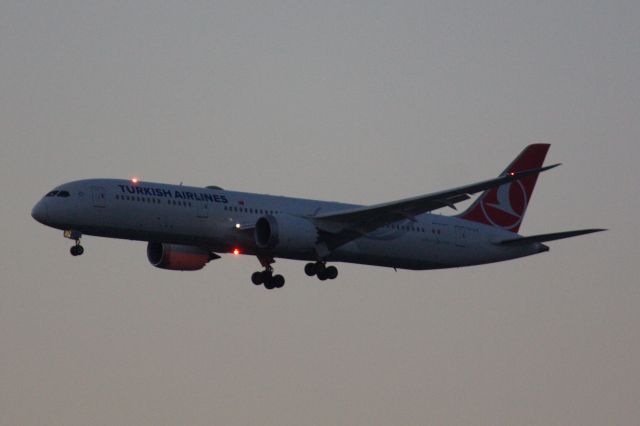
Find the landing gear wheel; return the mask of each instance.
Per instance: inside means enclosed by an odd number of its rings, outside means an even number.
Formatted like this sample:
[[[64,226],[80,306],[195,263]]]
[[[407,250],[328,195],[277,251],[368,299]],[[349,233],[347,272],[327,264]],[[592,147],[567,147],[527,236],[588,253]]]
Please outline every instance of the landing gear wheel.
[[[281,275],[276,275],[272,278],[272,282],[275,288],[280,288],[284,286],[285,282],[285,280],[283,276]]]
[[[330,266],[326,268],[325,272],[327,276],[327,278],[332,280],[338,277],[338,271],[336,267],[334,266]]]
[[[263,284],[264,280],[264,277],[263,272],[254,272],[251,277],[251,280],[254,285],[259,285]]]
[[[78,244],[74,246],[73,245],[70,249],[70,252],[72,256],[78,256],[83,254],[84,250],[82,246]]]
[[[320,281],[324,281],[328,279],[329,277],[326,269],[322,268],[324,269],[318,271],[317,276],[317,277]]]
[[[304,271],[307,276],[312,276],[316,275],[317,271],[317,268],[315,263],[307,263],[304,268]]]
[[[267,280],[265,280],[264,285],[266,289],[271,290],[277,287],[274,279],[271,277]]]

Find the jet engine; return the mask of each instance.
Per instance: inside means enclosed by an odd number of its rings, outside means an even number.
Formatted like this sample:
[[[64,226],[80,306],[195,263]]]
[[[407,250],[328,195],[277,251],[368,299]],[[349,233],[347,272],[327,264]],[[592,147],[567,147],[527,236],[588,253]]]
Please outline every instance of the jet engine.
[[[217,257],[216,255],[207,250],[194,246],[149,242],[147,248],[147,256],[150,263],[154,266],[162,269],[188,271],[198,270],[203,268],[209,261]]]
[[[308,219],[291,216],[282,216],[276,217],[271,215],[267,215],[259,218],[256,223],[254,233],[256,245],[262,249],[275,249],[280,252],[296,254],[308,252],[313,252],[316,243],[318,235],[316,227]]]

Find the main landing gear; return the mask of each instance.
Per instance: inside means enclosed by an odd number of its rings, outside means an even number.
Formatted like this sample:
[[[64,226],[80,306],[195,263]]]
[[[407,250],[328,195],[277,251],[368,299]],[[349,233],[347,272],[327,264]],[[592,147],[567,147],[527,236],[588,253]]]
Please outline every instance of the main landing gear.
[[[252,273],[251,280],[256,286],[263,285],[267,289],[280,288],[284,286],[285,280],[282,275],[273,275],[273,268],[271,265],[276,261],[271,257],[266,257],[258,256],[258,258],[265,270]],[[307,263],[304,269],[307,276],[317,276],[318,279],[322,281],[335,279],[338,275],[338,269],[334,266],[326,266],[326,261],[320,261],[313,263]]]
[[[265,267],[264,271],[258,271],[253,273],[251,277],[252,283],[256,285],[264,285],[266,289],[270,290],[275,288],[279,288],[283,287],[285,283],[285,278],[281,275],[273,275],[273,267],[270,265],[276,261],[272,258],[265,258],[259,257],[260,262]]]
[[[284,286],[285,280],[282,275],[273,275],[273,271],[271,267],[262,271],[258,271],[253,273],[251,277],[252,283],[256,285],[260,285],[264,284],[265,288],[270,290],[276,288],[280,288]]]
[[[304,269],[306,276],[317,276],[318,280],[324,281],[328,279],[335,279],[338,275],[338,269],[334,266],[326,266],[326,262],[322,261],[320,261],[313,263],[307,263]]]
[[[75,245],[70,248],[70,254],[75,257],[84,254],[84,249],[80,243],[80,240],[82,235],[80,232],[71,230],[65,230],[63,234],[65,238],[71,239],[75,241]]]

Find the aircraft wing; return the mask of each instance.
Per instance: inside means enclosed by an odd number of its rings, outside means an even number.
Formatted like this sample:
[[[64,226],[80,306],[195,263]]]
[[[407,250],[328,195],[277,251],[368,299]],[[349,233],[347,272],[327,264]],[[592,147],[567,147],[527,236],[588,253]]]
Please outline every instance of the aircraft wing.
[[[443,191],[400,200],[396,201],[317,215],[310,217],[320,232],[320,239],[326,242],[329,250],[383,226],[405,219],[414,220],[417,215],[448,206],[455,209],[455,204],[470,198],[470,195],[545,171],[561,164],[555,164],[549,166],[505,174],[499,177]]]

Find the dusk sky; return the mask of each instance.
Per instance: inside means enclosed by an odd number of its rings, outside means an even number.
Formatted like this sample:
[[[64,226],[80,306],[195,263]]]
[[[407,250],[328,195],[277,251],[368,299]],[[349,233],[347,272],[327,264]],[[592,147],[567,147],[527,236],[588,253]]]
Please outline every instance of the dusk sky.
[[[332,1],[32,2],[0,1],[0,235],[0,424],[13,425],[570,425],[637,425],[640,418],[640,189],[640,3],[636,1],[442,1]],[[30,217],[31,207],[54,186],[79,178],[139,176],[143,180],[367,204],[433,192],[496,176],[528,143],[551,143],[547,164],[564,164],[541,175],[520,232],[525,235],[595,227],[609,228],[607,232],[553,242],[549,253],[497,264],[439,271],[406,271],[339,263],[339,279],[322,283],[303,274],[304,263],[278,259],[274,267],[288,279],[284,288],[272,292],[250,284],[250,274],[261,266],[255,257],[224,255],[197,272],[162,271],[148,264],[145,243],[85,236],[85,255],[73,258],[61,231],[42,226]]]

